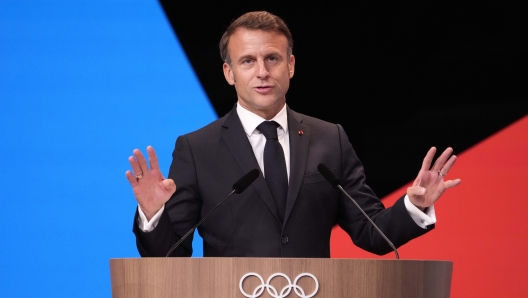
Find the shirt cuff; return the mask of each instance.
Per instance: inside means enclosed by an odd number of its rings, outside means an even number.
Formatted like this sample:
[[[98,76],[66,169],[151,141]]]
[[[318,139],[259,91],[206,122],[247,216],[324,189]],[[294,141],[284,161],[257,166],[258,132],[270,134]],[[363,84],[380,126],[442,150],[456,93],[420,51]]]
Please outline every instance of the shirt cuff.
[[[410,202],[408,195],[406,195],[404,199],[405,206],[411,217],[417,225],[426,230],[428,226],[436,223],[436,218],[435,214],[434,205],[428,207],[423,213],[420,209]]]
[[[152,220],[148,221],[144,213],[139,205],[138,206],[138,210],[139,216],[137,220],[138,228],[144,232],[150,232],[155,229],[163,212],[164,208],[164,204],[162,207],[151,219]]]

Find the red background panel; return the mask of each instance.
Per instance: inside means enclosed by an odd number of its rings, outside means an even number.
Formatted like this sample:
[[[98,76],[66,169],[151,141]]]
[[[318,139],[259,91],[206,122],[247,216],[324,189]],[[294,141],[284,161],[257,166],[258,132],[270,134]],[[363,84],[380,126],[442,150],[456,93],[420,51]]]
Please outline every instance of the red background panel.
[[[456,163],[449,173],[446,179],[461,178],[462,182],[458,187],[448,190],[435,205],[437,220],[436,228],[429,233],[410,242],[398,249],[401,259],[416,259],[449,260],[454,262],[452,297],[528,297],[528,287],[524,284],[528,275],[528,259],[525,255],[528,246],[528,115],[459,155]],[[395,254],[388,254],[380,257],[361,250],[353,245],[348,235],[336,227],[332,233],[331,248],[332,258],[380,258],[393,259]],[[405,192],[410,183],[383,199],[385,206],[391,206],[399,196]],[[420,165],[413,165],[418,173]],[[445,148],[438,148],[441,152]]]

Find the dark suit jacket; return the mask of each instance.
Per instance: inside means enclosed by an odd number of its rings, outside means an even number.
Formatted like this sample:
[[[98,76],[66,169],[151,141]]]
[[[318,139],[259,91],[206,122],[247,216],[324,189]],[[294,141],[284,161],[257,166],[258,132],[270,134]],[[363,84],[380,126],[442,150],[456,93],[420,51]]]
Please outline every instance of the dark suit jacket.
[[[279,219],[276,206],[262,174],[241,194],[232,196],[213,213],[198,229],[204,241],[204,256],[289,257],[330,257],[330,238],[332,227],[338,223],[349,235],[357,246],[377,254],[383,254],[393,251],[349,199],[328,184],[317,170],[318,163],[324,163],[342,179],[342,186],[359,204],[394,244],[399,246],[433,228],[423,229],[416,225],[406,210],[402,197],[393,207],[386,209],[366,183],[363,168],[341,126],[297,113],[287,108],[290,144],[290,173],[285,220],[282,225]],[[177,139],[169,175],[177,185],[176,192],[166,205],[157,227],[149,233],[141,232],[134,220],[134,231],[141,256],[164,256],[175,242],[190,229],[221,200],[231,191],[234,182],[251,170],[259,167],[235,108],[230,113],[197,131],[181,136]],[[192,236],[170,255],[177,256],[190,256],[192,252]]]

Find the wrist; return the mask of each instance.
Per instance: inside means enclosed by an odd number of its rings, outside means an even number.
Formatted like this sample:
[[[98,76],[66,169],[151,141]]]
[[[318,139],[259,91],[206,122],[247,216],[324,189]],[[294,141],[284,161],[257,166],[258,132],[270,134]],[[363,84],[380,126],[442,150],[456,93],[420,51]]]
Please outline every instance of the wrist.
[[[145,217],[149,223],[151,219],[160,211],[163,206],[163,205],[156,208],[157,207],[153,207],[147,208],[144,206],[139,205],[139,207],[145,216]]]

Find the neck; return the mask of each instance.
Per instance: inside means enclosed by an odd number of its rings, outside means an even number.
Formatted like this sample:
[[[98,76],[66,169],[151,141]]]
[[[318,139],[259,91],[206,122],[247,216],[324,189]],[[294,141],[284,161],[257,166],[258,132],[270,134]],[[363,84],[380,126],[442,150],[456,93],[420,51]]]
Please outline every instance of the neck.
[[[245,105],[239,101],[238,103],[241,107],[250,112],[257,115],[262,118],[266,120],[270,120],[276,116],[284,107],[285,103],[277,108],[269,109],[257,109],[251,108]]]

